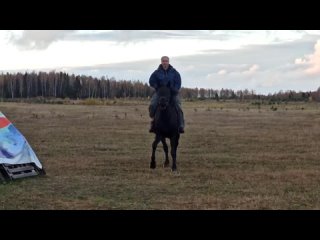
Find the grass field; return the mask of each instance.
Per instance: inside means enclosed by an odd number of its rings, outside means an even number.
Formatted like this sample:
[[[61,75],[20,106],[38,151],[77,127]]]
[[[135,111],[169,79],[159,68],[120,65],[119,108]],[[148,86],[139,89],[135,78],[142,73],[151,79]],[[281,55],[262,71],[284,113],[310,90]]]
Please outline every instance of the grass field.
[[[316,103],[292,103],[276,105],[271,109],[271,105],[262,105],[260,109],[251,103],[200,101],[183,103],[186,121],[186,133],[181,135],[177,161],[179,174],[173,174],[170,169],[160,167],[164,160],[164,154],[160,143],[157,152],[157,170],[149,170],[151,146],[154,136],[148,132],[150,122],[147,111],[148,102],[138,101],[122,101],[107,105],[67,105],[8,103],[0,103],[0,109],[25,136],[48,172],[46,176],[29,178],[6,183],[0,183],[0,209],[320,209],[320,105]]]

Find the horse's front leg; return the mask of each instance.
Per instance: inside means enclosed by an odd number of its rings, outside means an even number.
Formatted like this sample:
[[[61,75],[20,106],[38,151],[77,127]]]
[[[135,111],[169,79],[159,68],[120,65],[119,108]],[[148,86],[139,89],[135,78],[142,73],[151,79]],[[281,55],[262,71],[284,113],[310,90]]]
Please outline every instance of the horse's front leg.
[[[169,167],[169,161],[168,150],[168,146],[166,142],[166,140],[163,136],[163,138],[161,138],[161,141],[163,145],[163,149],[165,153],[165,161],[163,167],[165,168]]]
[[[155,155],[156,150],[157,146],[161,139],[160,136],[156,135],[155,139],[152,145],[152,154],[151,158],[150,167],[151,169],[155,169],[156,168]]]
[[[177,153],[177,148],[179,144],[179,137],[180,137],[178,134],[177,136],[170,138],[171,150],[171,154],[173,162],[172,163],[172,171],[176,171],[177,169],[176,161]]]

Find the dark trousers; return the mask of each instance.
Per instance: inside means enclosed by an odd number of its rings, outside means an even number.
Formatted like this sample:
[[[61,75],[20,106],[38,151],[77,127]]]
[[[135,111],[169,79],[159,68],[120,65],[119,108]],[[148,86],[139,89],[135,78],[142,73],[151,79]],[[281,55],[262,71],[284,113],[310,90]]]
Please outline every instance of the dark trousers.
[[[179,115],[178,120],[179,118],[179,123],[180,127],[184,128],[184,119],[183,112],[181,106],[181,102],[178,96],[179,95],[172,96],[173,99],[172,99],[175,104],[175,106]],[[155,92],[152,97],[151,100],[151,102],[149,108],[149,113],[151,118],[154,118],[155,112],[158,104],[159,98],[157,92]]]

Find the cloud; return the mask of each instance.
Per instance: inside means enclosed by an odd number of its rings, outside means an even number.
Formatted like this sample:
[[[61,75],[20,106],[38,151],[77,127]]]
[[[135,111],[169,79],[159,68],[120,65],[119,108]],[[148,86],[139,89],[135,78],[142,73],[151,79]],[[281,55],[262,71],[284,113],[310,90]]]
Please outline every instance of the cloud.
[[[210,40],[223,41],[231,39],[237,37],[245,37],[248,33],[241,31],[231,31],[213,30],[215,31],[207,30],[117,30],[113,31],[80,31],[69,38],[75,40],[98,41],[109,41],[124,44],[155,40],[173,39],[206,40]]]
[[[320,40],[318,40],[315,45],[314,48],[314,53],[309,55],[305,55],[303,58],[299,58],[295,59],[295,64],[300,65],[302,65],[306,67],[305,72],[306,74],[313,75],[320,74]]]
[[[124,43],[145,41],[155,39],[190,38],[197,36],[197,31],[186,31],[180,30],[176,31],[170,30],[172,31],[158,30],[119,30],[111,31],[80,31],[70,37],[70,39],[75,40],[99,41],[110,41],[120,43]]]
[[[119,44],[123,44],[136,43],[146,41],[170,39],[182,39],[212,41],[223,43],[227,46],[229,41],[233,42],[232,44],[246,43],[251,45],[253,42],[260,43],[264,43],[271,42],[275,39],[280,42],[290,39],[300,39],[303,35],[310,34],[314,36],[315,32],[297,31],[265,31],[261,30],[257,31],[223,30],[76,30],[25,30],[20,34],[12,34],[10,41],[22,49],[46,49],[54,42],[63,40],[74,41],[96,41],[113,42]],[[208,51],[214,51],[214,49],[208,49]]]
[[[190,65],[184,66],[181,68],[180,69],[181,71],[188,72],[194,71],[196,68],[196,66],[191,64]]]
[[[13,44],[17,45],[20,49],[28,50],[32,49],[36,49],[40,50],[48,48],[49,45],[56,41],[62,40],[64,39],[69,35],[75,32],[74,30],[25,30],[20,34],[16,34],[13,32],[11,33],[10,40]]]
[[[320,35],[320,30],[305,30],[304,32],[311,35]]]
[[[220,41],[230,39],[236,36],[243,36],[244,33],[240,31],[219,31],[197,30],[84,30],[25,30],[21,31],[11,31],[10,33],[9,42],[15,45],[22,50],[43,50],[48,48],[53,43],[59,41],[73,41],[77,42],[82,41],[91,42],[96,41],[100,41],[126,45],[132,43],[138,43],[147,41],[171,39],[174,40],[216,40]]]
[[[305,59],[301,58],[297,58],[296,60],[295,58],[295,64],[306,64],[309,62]]]
[[[221,69],[218,73],[220,75],[224,75],[228,72],[224,69]]]
[[[259,69],[259,65],[255,64],[253,64],[249,69],[243,72],[245,74],[253,74],[254,73]]]

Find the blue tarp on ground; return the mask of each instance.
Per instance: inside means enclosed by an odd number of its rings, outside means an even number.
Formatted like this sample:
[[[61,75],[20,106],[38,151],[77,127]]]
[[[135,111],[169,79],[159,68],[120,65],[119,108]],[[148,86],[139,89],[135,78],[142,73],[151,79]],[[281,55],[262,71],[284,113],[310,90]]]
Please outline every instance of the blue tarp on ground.
[[[25,138],[5,116],[0,112],[0,164],[18,164],[35,163],[38,168],[42,169],[42,166],[39,160]]]

